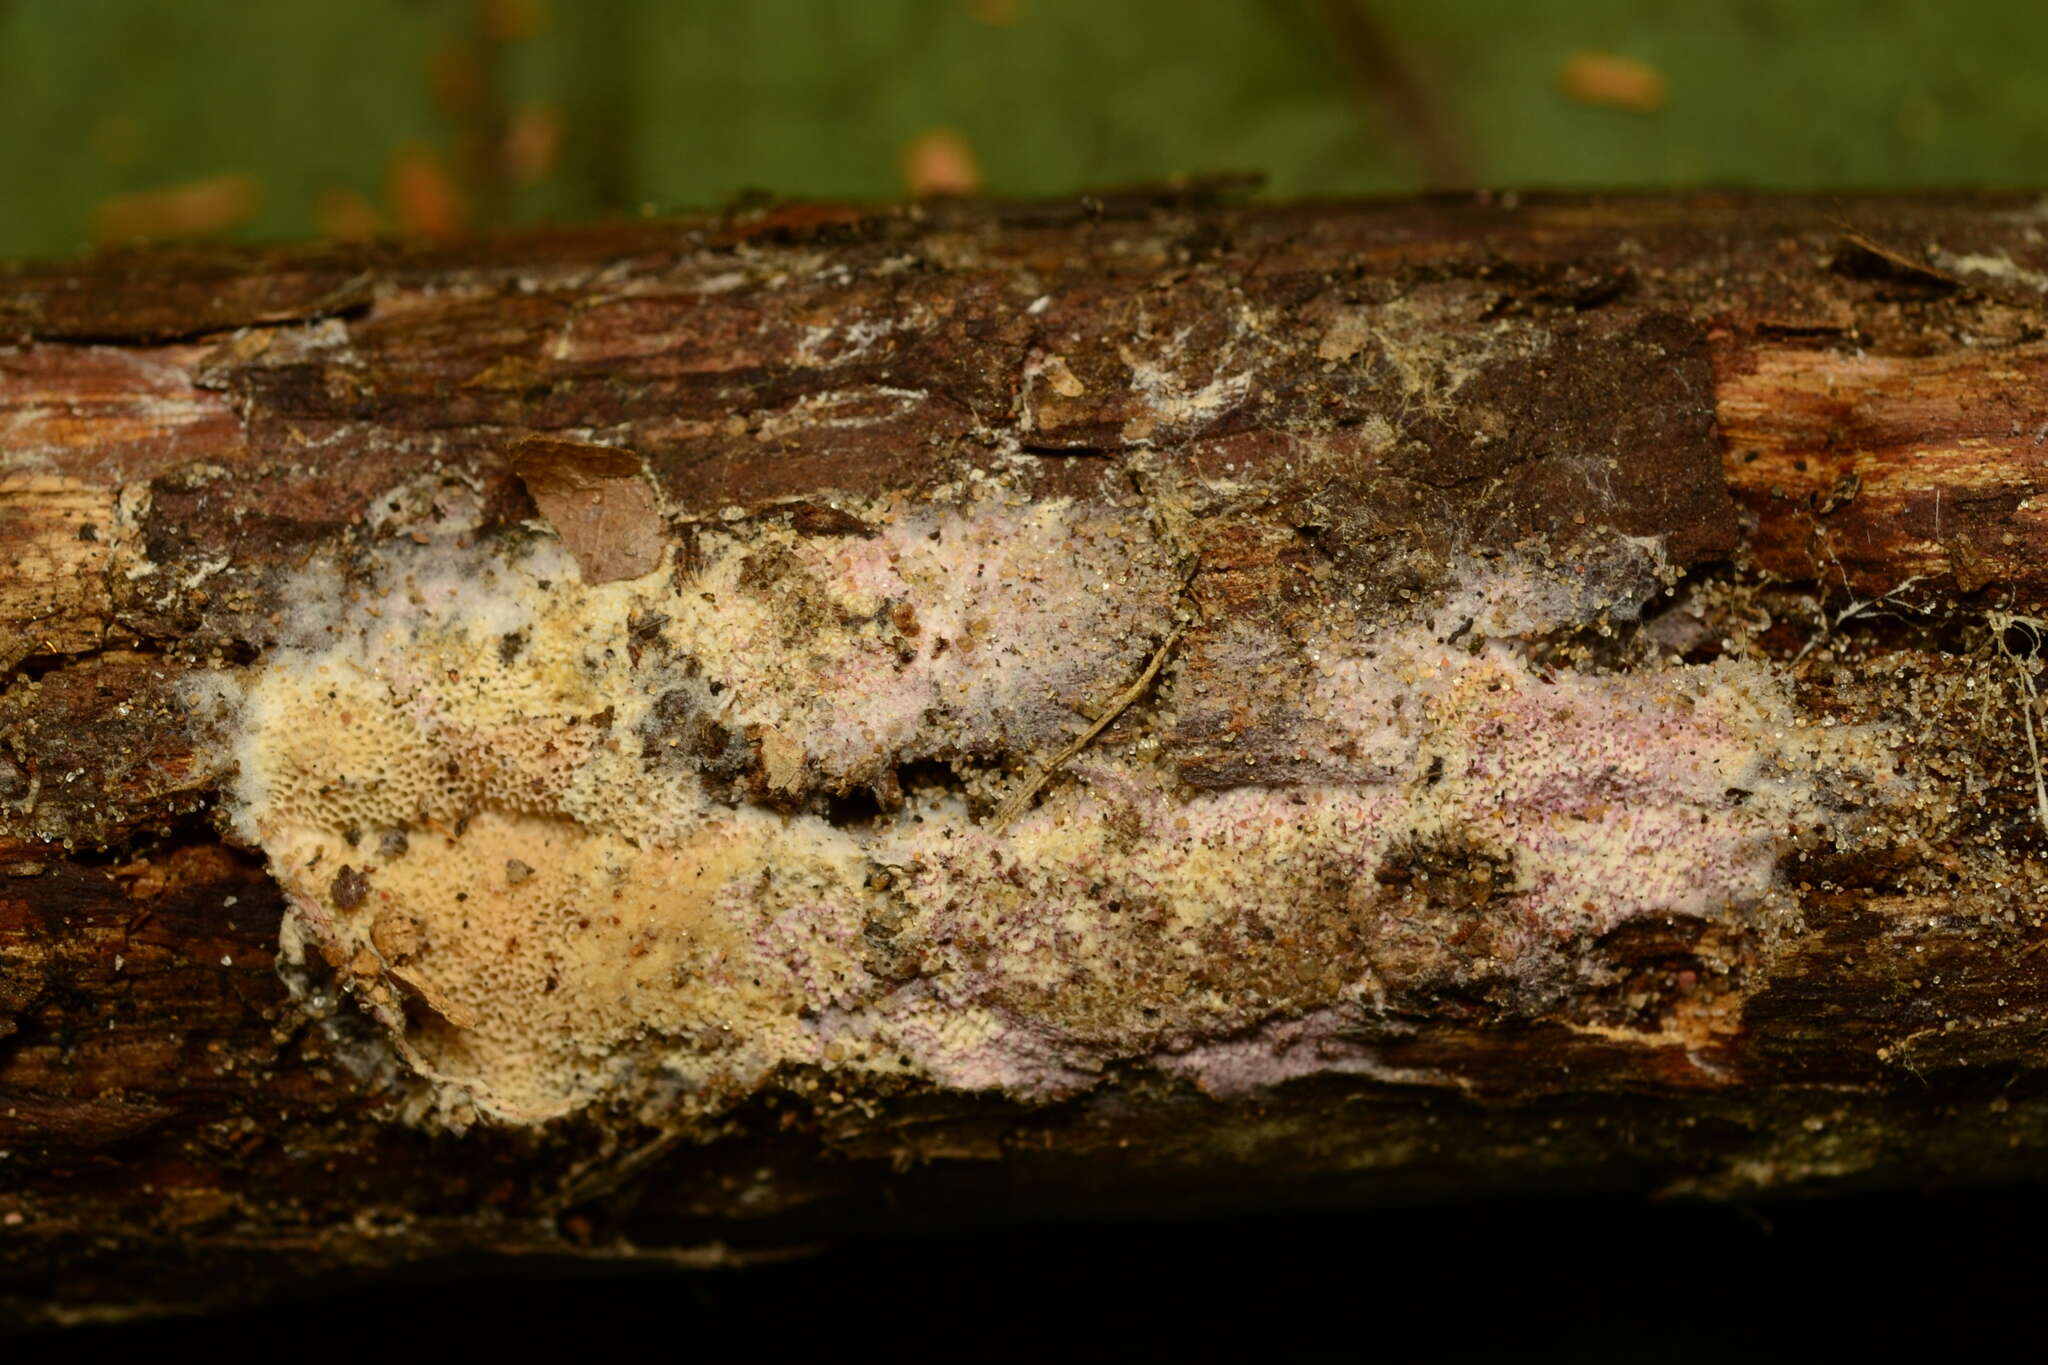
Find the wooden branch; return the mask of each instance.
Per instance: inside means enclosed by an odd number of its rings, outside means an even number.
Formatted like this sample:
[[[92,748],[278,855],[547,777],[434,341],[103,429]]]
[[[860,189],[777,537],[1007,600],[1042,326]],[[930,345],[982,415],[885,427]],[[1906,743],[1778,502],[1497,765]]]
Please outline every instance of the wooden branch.
[[[1240,207],[1191,196],[867,210],[820,206],[423,248],[151,252],[0,275],[0,1038],[0,1278],[16,1314],[44,1317],[222,1302],[310,1276],[464,1251],[711,1262],[785,1253],[841,1230],[1028,1210],[1189,1208],[1533,1186],[1736,1193],[2029,1176],[2048,1141],[2044,641],[2048,611],[2048,254],[2039,197],[1549,199]]]

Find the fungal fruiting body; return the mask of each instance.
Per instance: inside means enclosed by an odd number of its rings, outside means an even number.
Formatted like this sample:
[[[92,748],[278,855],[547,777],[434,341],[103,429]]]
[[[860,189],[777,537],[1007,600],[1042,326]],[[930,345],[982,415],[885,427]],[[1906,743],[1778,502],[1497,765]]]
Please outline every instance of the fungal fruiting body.
[[[1783,679],[1763,663],[1731,661],[1613,673],[1542,668],[1516,647],[1515,634],[1570,626],[1618,606],[1500,566],[1470,565],[1432,607],[1385,619],[1333,608],[1307,647],[1258,624],[1189,621],[1179,554],[1144,507],[992,495],[861,507],[858,533],[811,534],[772,516],[703,523],[667,546],[652,573],[591,586],[552,537],[390,539],[347,570],[313,564],[287,595],[300,606],[290,640],[224,686],[239,834],[262,849],[290,898],[289,942],[344,976],[444,1111],[535,1122],[603,1100],[711,1112],[793,1068],[1046,1099],[1087,1089],[1113,1064],[1146,1064],[1227,1095],[1318,1069],[1372,1070],[1374,1033],[1417,992],[1458,988],[1529,1015],[1568,985],[1571,944],[1642,916],[1761,917],[1789,905],[1778,867],[1792,837],[1853,838],[1840,793],[1891,782],[1881,734],[1796,727]],[[1175,729],[1221,704],[1293,715],[1303,780],[1191,787],[1174,766]],[[1211,658],[1288,648],[1301,667],[1267,683],[1248,665],[1225,698],[1174,656],[1145,694],[1005,823],[987,817],[1119,700],[1178,628],[1204,631]]]

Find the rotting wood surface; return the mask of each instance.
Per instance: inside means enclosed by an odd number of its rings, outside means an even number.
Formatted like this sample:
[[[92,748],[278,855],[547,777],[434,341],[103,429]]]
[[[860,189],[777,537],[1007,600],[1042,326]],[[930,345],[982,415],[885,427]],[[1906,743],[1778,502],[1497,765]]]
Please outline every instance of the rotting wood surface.
[[[142,253],[0,275],[0,1058],[0,1278],[24,1315],[181,1306],[461,1251],[722,1262],[863,1229],[1043,1210],[1142,1211],[1558,1186],[1728,1195],[2032,1177],[2048,1139],[2041,626],[2048,609],[2048,207],[2013,195],[1808,201],[1720,196],[1241,207],[1182,197],[882,210],[810,207],[439,247]]]

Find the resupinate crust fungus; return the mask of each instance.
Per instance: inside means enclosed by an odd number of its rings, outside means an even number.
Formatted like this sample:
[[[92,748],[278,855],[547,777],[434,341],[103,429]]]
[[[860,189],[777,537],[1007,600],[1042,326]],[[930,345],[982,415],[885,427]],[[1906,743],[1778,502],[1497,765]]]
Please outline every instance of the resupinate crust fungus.
[[[1886,736],[1867,727],[1797,727],[1782,673],[1741,659],[1614,672],[1544,667],[1521,640],[1634,609],[1666,580],[1655,539],[1607,538],[1611,572],[1588,582],[1507,557],[1455,567],[1445,591],[1405,612],[1326,610],[1308,643],[1260,638],[1268,625],[1201,621],[1185,548],[1157,507],[981,491],[844,508],[842,534],[809,534],[798,517],[746,516],[676,526],[651,573],[592,585],[544,528],[473,541],[455,523],[348,564],[314,563],[291,588],[290,642],[215,686],[229,722],[238,834],[262,849],[290,898],[285,946],[342,978],[420,1079],[421,1113],[538,1122],[603,1100],[672,1113],[716,1113],[792,1067],[1044,1099],[1085,1091],[1112,1066],[1145,1066],[1225,1096],[1321,1069],[1383,1074],[1372,1049],[1418,991],[1457,988],[1507,1013],[1536,1014],[1572,985],[1572,944],[1644,916],[1762,919],[1792,911],[1778,866],[1794,838],[1853,841],[1855,812],[1892,778]],[[1218,709],[1294,713],[1299,780],[1190,785],[1174,764],[1175,733]],[[1293,650],[1299,671],[1244,669],[1222,697],[1173,651],[1144,695],[1092,744],[1062,755],[1183,630],[1215,660]],[[1061,756],[1036,801],[1005,822],[990,815]]]

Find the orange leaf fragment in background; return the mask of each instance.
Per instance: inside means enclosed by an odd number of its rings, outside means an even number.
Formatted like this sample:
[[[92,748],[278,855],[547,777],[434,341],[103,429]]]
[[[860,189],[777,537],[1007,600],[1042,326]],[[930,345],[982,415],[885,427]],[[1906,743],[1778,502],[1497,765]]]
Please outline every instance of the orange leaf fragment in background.
[[[907,144],[901,157],[901,171],[907,191],[913,196],[973,194],[981,187],[981,175],[973,150],[963,135],[953,129],[939,128],[920,135]]]
[[[230,172],[166,188],[106,197],[96,205],[93,217],[94,237],[101,243],[205,235],[238,225],[254,216],[261,202],[261,186],[253,176]]]
[[[515,185],[531,185],[542,179],[554,168],[562,145],[563,126],[560,112],[552,104],[529,104],[517,111],[508,122],[500,148],[500,156],[505,173]]]
[[[367,240],[384,228],[383,218],[373,203],[359,191],[346,187],[331,187],[320,192],[315,200],[313,215],[317,230],[324,236],[337,241],[352,242]]]
[[[1657,68],[1636,59],[1599,51],[1581,51],[1568,58],[1559,72],[1559,87],[1566,96],[1579,102],[1643,113],[1655,112],[1665,105],[1667,97],[1665,77]]]
[[[467,211],[456,183],[436,151],[411,144],[394,153],[387,168],[387,191],[392,210],[402,231],[429,237],[451,237],[461,232]]]

